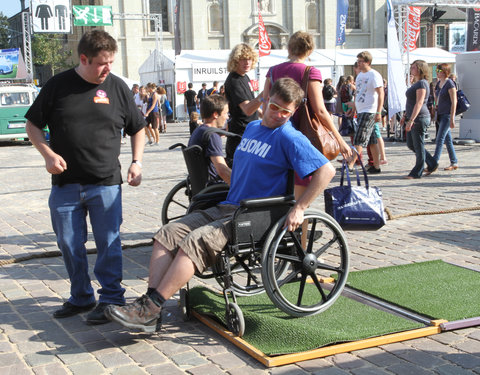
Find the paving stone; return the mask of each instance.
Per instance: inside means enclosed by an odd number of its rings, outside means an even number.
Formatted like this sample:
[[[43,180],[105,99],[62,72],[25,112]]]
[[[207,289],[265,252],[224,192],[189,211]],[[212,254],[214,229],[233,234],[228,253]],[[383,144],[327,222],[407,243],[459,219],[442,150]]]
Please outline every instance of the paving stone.
[[[164,374],[173,375],[184,375],[187,373],[176,366],[174,364],[168,363],[166,364],[151,366],[147,367],[146,370],[149,374],[154,375],[166,375]]]
[[[68,350],[66,351],[61,351],[56,354],[56,355],[64,364],[69,365],[81,362],[88,362],[93,360],[94,358],[90,353],[86,353],[81,350]]]
[[[212,364],[205,364],[207,365],[203,365],[196,367],[188,369],[188,373],[189,373],[193,375],[219,375],[224,374],[224,371],[222,370],[218,367]]]
[[[79,363],[77,364],[69,365],[68,368],[74,375],[97,374],[103,374],[108,372],[106,370],[99,362],[95,361],[91,361],[89,362]]]
[[[42,366],[34,367],[33,370],[36,375],[66,375],[71,373],[63,367],[55,363],[56,364],[51,364],[44,366]]]
[[[136,366],[131,365],[133,366],[125,366],[113,369],[111,372],[112,375],[141,375],[146,374],[146,371]]]
[[[435,370],[438,375],[474,375],[474,372],[469,370],[464,369],[460,367],[453,365],[444,365],[435,369]]]
[[[211,355],[207,358],[224,369],[227,370],[240,367],[245,366],[246,362],[242,360],[235,355],[235,354],[226,352],[228,353],[224,353],[215,355]]]
[[[299,367],[298,366],[291,364],[293,365],[286,365],[279,367],[275,367],[270,369],[270,374],[275,375],[281,375],[285,374],[292,375],[306,375],[307,373]]]
[[[33,367],[51,363],[57,361],[54,355],[53,355],[47,351],[48,352],[40,353],[34,353],[26,354],[24,357],[25,362],[30,366]]]
[[[176,355],[169,356],[169,360],[170,359],[182,369],[190,369],[188,368],[199,366],[207,363],[207,360],[199,355],[196,351],[191,350],[191,351],[184,352]]]
[[[106,368],[114,368],[117,366],[128,365],[132,363],[132,360],[124,353],[118,350],[117,352],[106,354],[98,355],[97,358]]]
[[[421,368],[410,363],[404,362],[405,363],[401,363],[395,364],[386,368],[386,370],[398,375],[412,374],[419,375],[431,375],[435,374],[435,372],[425,369]]]
[[[131,353],[130,352],[130,357],[138,364],[144,367],[160,364],[166,362],[167,358],[162,354],[156,350],[152,349],[144,351]]]
[[[454,346],[460,350],[469,353],[473,354],[477,353],[476,354],[480,353],[480,341],[474,340],[467,338],[462,341],[455,343]]]

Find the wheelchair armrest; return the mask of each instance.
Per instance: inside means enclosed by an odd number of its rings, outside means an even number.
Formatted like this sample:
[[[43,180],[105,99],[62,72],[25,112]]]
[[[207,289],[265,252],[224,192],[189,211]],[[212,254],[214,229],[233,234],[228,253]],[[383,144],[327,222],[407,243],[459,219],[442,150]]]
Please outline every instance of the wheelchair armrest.
[[[181,147],[183,149],[187,147],[188,146],[186,146],[182,143],[177,143],[172,145],[167,149],[171,150],[176,149],[174,148]]]
[[[293,195],[289,195],[285,196],[278,196],[261,198],[247,199],[240,201],[240,207],[249,208],[256,208],[272,206],[283,205],[287,203],[293,205],[295,202]]]
[[[192,198],[192,204],[193,202],[202,201],[212,201],[217,202],[217,203],[226,199],[228,193],[228,189],[223,190],[215,191],[210,192],[202,193],[201,192],[193,197]]]

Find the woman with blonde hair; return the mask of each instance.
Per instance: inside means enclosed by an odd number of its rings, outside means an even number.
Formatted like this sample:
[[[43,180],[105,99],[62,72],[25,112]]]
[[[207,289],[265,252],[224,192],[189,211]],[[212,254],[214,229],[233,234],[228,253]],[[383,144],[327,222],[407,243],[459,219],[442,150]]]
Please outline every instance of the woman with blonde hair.
[[[314,50],[314,42],[312,37],[309,33],[301,31],[296,31],[291,37],[288,43],[288,61],[275,66],[271,67],[267,73],[266,80],[263,93],[265,102],[269,100],[269,92],[274,82],[280,78],[287,77],[294,79],[300,86],[306,66],[305,61]],[[352,151],[350,147],[339,133],[333,122],[331,117],[325,106],[322,91],[322,78],[321,73],[317,68],[312,67],[309,74],[309,80],[307,98],[313,111],[318,117],[324,126],[333,133],[340,146],[340,150],[344,158],[348,159],[352,156]],[[310,181],[310,176],[303,180],[297,175],[295,175],[295,197],[299,196],[304,192]],[[291,120],[294,126],[298,127],[298,112],[293,115]]]
[[[254,91],[247,73],[254,67],[258,59],[257,53],[248,44],[242,43],[234,47],[231,51],[227,65],[227,69],[230,73],[227,78],[224,84],[225,88],[225,95],[229,105],[230,116],[230,120],[228,124],[228,130],[238,135],[242,135],[248,123],[258,119],[257,112],[262,104],[263,96],[261,92],[255,99]],[[240,142],[240,138],[234,137],[228,137],[226,144],[226,158],[228,163],[231,163],[236,148]]]
[[[147,118],[147,122],[149,127],[153,130],[154,140],[154,145],[159,145],[159,131],[160,115],[159,110],[160,112],[159,105],[159,96],[156,92],[156,85],[153,83],[147,83],[147,92],[149,93],[148,104],[147,110],[145,114]]]
[[[443,63],[445,64],[439,64],[436,69],[438,81],[435,88],[435,102],[437,105],[437,118],[439,126],[436,138],[436,145],[434,157],[438,164],[442,151],[444,143],[446,146],[450,161],[450,165],[443,169],[449,171],[456,170],[458,167],[458,162],[453,143],[451,131],[455,126],[455,116],[457,101],[457,91],[455,82],[449,78],[448,78],[451,73],[451,69],[449,64]],[[431,174],[434,170],[429,171]]]
[[[436,169],[438,164],[428,151],[425,150],[425,135],[430,122],[430,113],[427,107],[427,103],[430,89],[428,81],[428,66],[426,62],[422,60],[415,60],[410,67],[410,72],[413,82],[412,86],[409,87],[406,92],[406,109],[405,114],[400,121],[401,125],[405,124],[407,147],[414,152],[416,156],[416,162],[413,168],[405,178],[410,179],[416,179],[421,178],[424,170],[425,163],[427,164],[428,170],[432,171]]]

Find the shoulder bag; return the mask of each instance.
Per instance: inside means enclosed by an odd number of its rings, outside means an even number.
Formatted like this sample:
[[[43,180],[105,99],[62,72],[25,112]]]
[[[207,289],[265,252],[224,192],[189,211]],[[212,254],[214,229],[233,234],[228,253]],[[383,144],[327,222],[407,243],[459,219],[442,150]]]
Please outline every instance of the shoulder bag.
[[[361,186],[358,170],[356,170],[357,186],[352,186],[346,162],[344,161],[342,168],[342,173],[339,187],[338,186],[324,190],[325,211],[335,219],[343,229],[354,230],[377,230],[386,224],[386,221],[382,196],[380,189],[376,187],[370,187],[368,181],[367,174],[364,166],[362,165],[363,172],[365,180],[365,185]],[[347,177],[347,185],[344,185],[344,176],[345,172]]]
[[[456,113],[454,114],[458,115],[463,113],[467,111],[470,107],[470,103],[466,96],[465,95],[462,90],[457,90],[457,100]]]
[[[332,131],[330,131],[324,127],[317,115],[312,110],[307,97],[310,66],[307,66],[303,74],[301,86],[304,92],[304,97],[303,102],[298,109],[299,112],[298,117],[298,130],[302,132],[310,141],[327,159],[332,160],[340,153],[340,147]]]

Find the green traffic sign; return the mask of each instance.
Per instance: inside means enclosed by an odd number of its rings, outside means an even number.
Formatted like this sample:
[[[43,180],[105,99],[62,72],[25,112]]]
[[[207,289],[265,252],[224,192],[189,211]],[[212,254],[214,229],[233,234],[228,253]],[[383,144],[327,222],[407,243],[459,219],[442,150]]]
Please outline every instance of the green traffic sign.
[[[109,26],[113,24],[112,17],[112,6],[77,6],[73,5],[74,26]]]

